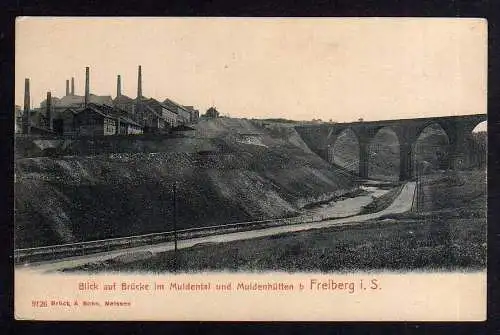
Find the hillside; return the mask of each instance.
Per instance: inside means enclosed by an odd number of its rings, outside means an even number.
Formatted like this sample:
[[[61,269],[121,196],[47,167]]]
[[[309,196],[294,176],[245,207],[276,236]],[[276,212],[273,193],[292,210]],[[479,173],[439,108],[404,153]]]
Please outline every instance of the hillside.
[[[173,230],[172,184],[177,181],[178,228],[215,225],[241,221],[279,217],[293,215],[309,203],[351,191],[355,188],[353,180],[337,172],[316,155],[311,153],[293,128],[268,127],[246,120],[222,118],[213,120],[201,120],[194,130],[172,138],[139,136],[132,138],[115,137],[91,139],[47,140],[50,157],[33,157],[37,155],[47,155],[47,147],[26,138],[16,142],[15,183],[15,247],[20,248]],[[21,153],[29,153],[26,158]]]

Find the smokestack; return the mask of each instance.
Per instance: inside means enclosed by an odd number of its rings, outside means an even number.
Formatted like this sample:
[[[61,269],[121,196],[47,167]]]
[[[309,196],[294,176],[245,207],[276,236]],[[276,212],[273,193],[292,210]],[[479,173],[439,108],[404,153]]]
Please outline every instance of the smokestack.
[[[51,95],[51,91],[47,92],[47,97],[46,102],[47,100],[46,107],[46,116],[48,120],[48,127],[51,131],[53,128],[52,114]]]
[[[30,85],[29,78],[25,78],[25,85],[24,104],[24,110],[25,112],[29,111],[30,107]]]
[[[89,67],[86,67],[86,73],[85,90],[84,107],[87,107],[87,105],[89,102]]]
[[[142,103],[142,78],[141,65],[139,65],[138,68],[138,83],[137,92],[136,111],[136,118],[138,119],[143,118]]]
[[[69,80],[66,80],[66,95],[67,97],[70,93],[69,88]]]
[[[24,127],[23,132],[29,135],[30,131],[30,83],[29,78],[25,78],[25,83],[24,104]]]
[[[140,99],[142,99],[142,76],[141,65],[139,65],[138,70],[138,82],[137,97]]]
[[[74,77],[72,77],[71,80],[71,95],[74,95],[75,94],[74,89]]]
[[[121,77],[119,74],[117,77],[117,97],[120,97],[121,95]]]

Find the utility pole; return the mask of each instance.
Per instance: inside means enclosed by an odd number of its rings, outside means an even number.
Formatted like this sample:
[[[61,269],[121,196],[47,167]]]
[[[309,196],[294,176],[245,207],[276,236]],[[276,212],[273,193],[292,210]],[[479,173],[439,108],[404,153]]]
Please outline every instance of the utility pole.
[[[415,157],[414,163],[415,183],[415,187],[412,200],[412,212],[418,212],[418,208],[419,186],[419,175],[418,162],[416,158]]]
[[[417,182],[416,186],[417,190],[417,212],[420,212],[421,208],[422,210],[423,200],[423,194],[422,175],[423,171],[422,170],[422,163],[421,163],[417,165]]]
[[[418,177],[418,169],[416,168],[415,171],[415,187],[412,199],[411,210],[413,212],[417,211],[416,210],[415,206],[416,206],[415,200],[416,198],[417,189]],[[415,166],[416,166],[416,162],[415,161]]]
[[[416,199],[417,211],[418,213],[420,209],[420,172],[418,164],[417,166],[417,172],[416,189],[417,195]]]

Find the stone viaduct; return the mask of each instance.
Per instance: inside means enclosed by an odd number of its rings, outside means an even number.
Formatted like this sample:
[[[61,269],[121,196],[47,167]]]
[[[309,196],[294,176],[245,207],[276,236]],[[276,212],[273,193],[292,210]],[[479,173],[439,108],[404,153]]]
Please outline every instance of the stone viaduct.
[[[412,179],[414,167],[413,152],[415,144],[423,130],[430,125],[439,124],[448,137],[449,145],[449,160],[447,164],[449,168],[457,169],[467,166],[468,155],[466,142],[470,139],[473,129],[480,123],[487,120],[487,114],[469,115],[391,120],[325,124],[296,126],[295,128],[310,149],[324,159],[328,161],[337,137],[348,129],[352,130],[356,136],[359,144],[359,174],[361,178],[368,178],[369,150],[370,143],[380,129],[387,127],[394,131],[399,141],[400,161],[400,170],[399,177],[401,181]]]

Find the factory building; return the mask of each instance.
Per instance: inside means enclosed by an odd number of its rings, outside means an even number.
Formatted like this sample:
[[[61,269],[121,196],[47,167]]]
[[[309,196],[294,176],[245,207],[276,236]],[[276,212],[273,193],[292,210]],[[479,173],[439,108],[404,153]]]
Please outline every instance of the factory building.
[[[191,113],[191,111],[185,107],[172,100],[168,98],[164,100],[163,104],[169,109],[173,111],[177,114],[177,124],[178,126],[186,124],[191,123],[192,118]]]
[[[22,133],[29,135],[38,135],[53,134],[53,132],[47,125],[47,120],[51,117],[48,115],[50,112],[50,104],[47,112],[44,115],[41,110],[35,110],[31,109],[30,98],[30,82],[29,78],[25,78],[24,108],[22,114]],[[50,98],[50,92],[47,93],[48,97]]]
[[[99,110],[103,113],[111,117],[116,120],[116,135],[126,135],[139,134],[143,133],[143,128],[141,125],[130,118],[130,114],[126,111],[112,106],[106,105],[99,105],[90,103],[89,107]]]
[[[75,115],[77,115],[79,111],[72,108],[68,108],[63,111],[58,113],[55,118],[53,124],[53,129],[56,134],[63,135],[77,135],[78,133],[75,126]]]
[[[109,135],[125,135],[138,134],[142,133],[142,126],[125,116],[121,115],[123,111],[114,109],[112,106],[100,105],[90,103],[84,109],[74,116],[74,124],[78,135],[83,136],[93,136],[100,135],[104,136]]]
[[[100,136],[124,134],[137,134],[142,133],[142,129],[141,125],[131,119],[128,112],[112,105],[111,97],[105,96],[98,96],[90,94],[89,75],[89,69],[87,66],[86,73],[85,96],[81,99],[71,94],[64,97],[68,101],[74,101],[69,106],[55,113],[52,129],[58,134],[65,135],[90,136]],[[46,101],[52,101],[48,95]]]
[[[160,133],[169,132],[174,128],[198,121],[199,113],[193,106],[183,106],[170,99],[161,102],[153,98],[147,98],[142,95],[142,70],[140,64],[138,70],[137,97],[133,99],[121,93],[122,86],[121,75],[117,76],[116,98],[106,95],[95,95],[90,93],[90,77],[89,68],[86,66],[85,85],[85,96],[76,96],[74,78],[66,81],[66,95],[61,98],[51,96],[51,92],[47,92],[47,98],[40,103],[40,108],[35,110],[30,109],[29,78],[25,82],[25,106],[23,112],[18,107],[16,117],[18,127],[25,134],[37,133],[66,135],[73,136],[85,136],[125,134],[137,134],[145,132]]]
[[[112,105],[115,107],[128,112],[130,116],[134,114],[134,110],[135,100],[127,96],[122,94],[121,89],[121,75],[117,75],[117,94],[115,98],[112,102]]]
[[[182,106],[189,111],[190,115],[190,123],[193,123],[198,121],[200,115],[198,110],[194,109],[194,107],[192,106]]]
[[[144,97],[142,93],[142,69],[139,64],[138,72],[137,97],[132,105],[132,118],[144,127],[144,132],[153,132],[151,133],[165,132],[169,131],[171,128],[176,127],[179,121],[179,116],[177,112],[177,107],[168,104],[162,103],[153,98]],[[117,87],[120,83],[118,80]]]
[[[89,103],[86,107],[80,110],[69,108],[59,114],[54,121],[54,133],[62,135],[93,136],[122,135],[142,134],[142,126],[129,118],[126,111],[120,110],[111,106]]]
[[[117,129],[115,119],[111,116],[106,114],[98,108],[90,105],[83,110],[76,114],[74,117],[75,132],[81,136],[113,135],[117,133]]]
[[[66,80],[66,94],[63,98],[53,97],[51,99],[51,103],[52,109],[54,114],[57,114],[69,108],[76,109],[80,109],[85,107],[86,102],[88,103],[103,104],[112,105],[113,103],[111,96],[107,95],[102,96],[98,95],[90,94],[89,89],[89,69],[87,66],[86,71],[86,84],[85,89],[86,95],[82,96],[76,95],[74,91],[74,78],[71,78],[71,91],[69,88],[69,80]],[[47,99],[40,102],[40,110],[45,110],[47,103]]]
[[[153,113],[159,117],[165,123],[165,127],[172,128],[176,127],[177,125],[178,114],[173,109],[158,101],[155,99],[151,98],[149,99],[145,99],[143,102],[150,113]]]

